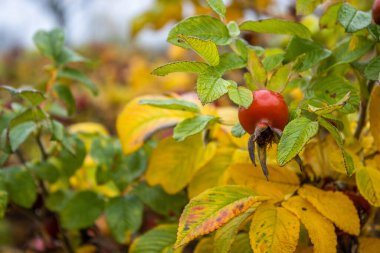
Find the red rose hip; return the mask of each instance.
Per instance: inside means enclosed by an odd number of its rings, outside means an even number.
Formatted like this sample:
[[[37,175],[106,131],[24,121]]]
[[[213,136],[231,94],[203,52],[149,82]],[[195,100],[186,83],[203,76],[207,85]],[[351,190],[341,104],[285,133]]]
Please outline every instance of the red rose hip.
[[[274,142],[278,143],[283,130],[288,122],[289,114],[288,108],[281,94],[263,89],[261,90],[257,90],[253,92],[253,101],[249,108],[241,108],[238,113],[239,121],[244,130],[251,135],[248,141],[248,149],[251,161],[256,167],[255,158],[255,146],[257,143],[258,149],[258,155],[261,167],[265,176],[268,178],[269,173],[266,163],[266,152],[267,146]],[[301,159],[297,156],[295,159],[302,168]]]
[[[276,128],[282,131],[288,122],[289,113],[288,108],[281,94],[272,91],[266,90],[258,90],[253,92],[253,101],[248,109],[242,108],[240,109],[238,114],[240,123],[245,131],[249,133],[249,134],[253,134],[257,126],[260,125],[273,128]]]

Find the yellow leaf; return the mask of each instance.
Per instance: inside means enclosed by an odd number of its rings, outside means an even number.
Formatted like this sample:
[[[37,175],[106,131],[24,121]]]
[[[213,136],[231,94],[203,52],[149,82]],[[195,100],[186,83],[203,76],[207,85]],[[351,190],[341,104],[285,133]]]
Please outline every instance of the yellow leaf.
[[[268,199],[269,197],[259,196],[249,188],[241,186],[231,185],[221,186],[209,189],[192,199],[185,208],[180,218],[177,236],[177,240],[175,246],[178,247],[183,245],[198,237],[212,232],[219,228],[235,217],[245,212],[253,205]]]
[[[380,171],[374,168],[370,167],[363,167],[359,169],[358,169],[355,175],[357,185],[360,192],[364,197],[370,204],[376,206],[380,206]]]
[[[344,160],[340,149],[336,142],[331,135],[328,135],[324,143],[324,150],[323,150],[325,154],[327,159],[326,160],[329,166],[329,168],[335,171],[343,174],[347,174],[345,166],[345,162]]]
[[[93,245],[86,244],[86,245],[81,246],[78,248],[76,250],[77,253],[93,253],[97,252],[97,247],[96,247]]]
[[[259,166],[255,166],[250,163],[240,163],[231,165],[229,172],[233,180],[236,184],[248,186],[261,193],[272,197],[276,199],[283,199],[285,194],[290,194],[294,192],[298,189],[299,185],[299,181],[298,176],[294,172],[290,170],[285,167],[281,167],[271,164],[268,165],[268,169],[270,174],[269,182],[263,174]]]
[[[380,111],[378,107],[379,107],[380,101],[380,86],[376,84],[373,88],[369,104],[369,115],[370,129],[372,133],[375,142],[378,150],[380,150]]]
[[[350,199],[344,194],[340,192],[324,191],[309,185],[305,185],[297,191],[299,195],[304,198],[312,204],[320,213],[332,221],[338,227],[344,231],[350,234],[355,235],[359,235],[360,229],[360,222],[358,214],[356,209],[354,205]]]
[[[359,237],[359,253],[375,253],[379,252],[380,246],[380,239],[378,238],[363,237]]]
[[[204,152],[200,154],[199,159],[197,162],[196,168],[198,169],[206,165],[215,155],[217,151],[217,146],[216,142],[209,142],[206,146],[203,151]],[[200,141],[201,143],[201,140]]]
[[[337,240],[334,226],[331,222],[319,213],[310,203],[298,196],[295,196],[282,203],[283,207],[284,207],[296,215],[301,221],[305,226],[308,231],[311,240],[314,246],[314,253],[336,253]]]
[[[293,253],[295,250],[298,242],[300,226],[298,218],[293,214],[284,208],[282,207],[277,207],[270,204],[264,204],[259,206],[253,217],[250,229],[250,241],[254,252],[270,253],[272,252]]]
[[[189,198],[192,198],[199,194],[205,190],[212,187],[224,184],[224,174],[227,169],[231,163],[232,156],[235,149],[231,148],[226,148],[220,147],[217,151],[214,157],[197,171],[191,181],[188,188],[188,192]]]
[[[173,126],[177,123],[187,118],[194,116],[194,113],[183,111],[174,110],[159,108],[147,105],[140,105],[139,102],[142,99],[163,99],[166,97],[158,96],[145,96],[143,97],[139,97],[134,99],[128,103],[118,117],[116,124],[117,131],[121,142],[124,153],[132,153],[142,146],[144,139],[156,131],[163,128]]]
[[[72,133],[85,133],[96,134],[107,135],[109,134],[106,128],[102,125],[98,123],[92,122],[84,122],[75,124],[69,126],[69,131]]]
[[[151,185],[155,185],[160,184],[167,193],[174,194],[182,190],[190,181],[195,172],[204,162],[204,155],[209,156],[209,152],[207,152],[202,140],[202,136],[200,134],[192,136],[181,142],[177,142],[172,138],[167,138],[161,141],[155,149],[154,149],[150,158],[146,176],[147,182]]]

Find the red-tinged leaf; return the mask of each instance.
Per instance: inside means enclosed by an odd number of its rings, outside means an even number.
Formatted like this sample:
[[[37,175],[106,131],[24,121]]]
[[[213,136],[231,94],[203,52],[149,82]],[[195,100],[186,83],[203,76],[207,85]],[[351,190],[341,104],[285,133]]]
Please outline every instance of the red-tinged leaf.
[[[266,200],[270,198],[267,197],[259,196],[254,191],[249,188],[235,185],[229,185],[227,186],[222,186],[209,189],[191,200],[189,204],[185,208],[181,216],[177,236],[176,247],[181,246],[202,235],[207,234],[216,230],[233,218],[245,212],[253,205]]]

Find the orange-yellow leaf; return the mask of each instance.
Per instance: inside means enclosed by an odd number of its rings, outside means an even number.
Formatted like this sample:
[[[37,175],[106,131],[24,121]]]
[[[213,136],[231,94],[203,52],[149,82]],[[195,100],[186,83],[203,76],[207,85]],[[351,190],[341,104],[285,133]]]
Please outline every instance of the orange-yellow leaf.
[[[253,217],[249,232],[251,244],[254,252],[270,253],[272,252],[293,253],[295,250],[298,242],[300,227],[299,219],[293,214],[284,208],[282,207],[277,207],[270,204],[264,204],[259,206]]]
[[[360,222],[358,214],[356,209],[354,205],[350,199],[344,194],[340,192],[324,191],[309,185],[305,185],[300,189],[298,190],[298,194],[303,198],[310,202],[320,213],[332,221],[338,227],[344,231],[350,234],[355,235],[359,235],[360,229]]]
[[[230,220],[248,210],[254,204],[268,199],[268,197],[259,196],[254,191],[247,187],[232,185],[225,186],[220,186],[213,188],[207,190],[191,200],[184,210],[180,218],[177,236],[176,247],[181,246],[202,235],[204,235],[214,231]]]
[[[225,172],[228,168],[231,163],[232,157],[235,150],[234,148],[227,148],[219,147],[214,157],[197,171],[194,176],[191,180],[188,189],[188,194],[191,199],[196,196],[205,190],[216,186],[225,184]]]
[[[301,221],[305,226],[308,231],[311,240],[314,246],[314,253],[336,253],[337,240],[334,226],[331,222],[319,213],[309,202],[298,196],[295,196],[282,203],[283,207],[284,207],[296,215]]]
[[[359,253],[375,253],[379,252],[380,246],[380,240],[379,238],[363,237],[359,237]]]
[[[372,134],[378,150],[380,150],[380,112],[379,108],[380,100],[380,86],[376,84],[373,88],[369,104],[369,115],[370,129]]]
[[[248,186],[261,193],[272,197],[276,199],[283,199],[285,194],[289,194],[294,192],[298,189],[299,185],[299,178],[294,172],[290,170],[285,167],[281,167],[274,165],[269,164],[268,168],[270,175],[269,182],[263,174],[259,166],[254,166],[250,163],[240,163],[231,165],[229,172],[233,180],[236,184]]]
[[[368,201],[371,205],[378,206],[380,206],[380,171],[374,168],[370,167],[363,167],[359,169],[358,169],[355,175],[357,185],[360,192]]]
[[[166,99],[162,96],[146,96],[140,97],[134,99],[127,104],[117,118],[116,127],[122,146],[124,153],[131,153],[137,150],[143,143],[146,138],[157,130],[167,127],[172,126],[185,119],[194,116],[194,113],[185,111],[166,109],[145,105],[140,105],[139,102],[142,99]]]
[[[149,161],[149,163],[146,175],[147,182],[151,185],[155,185],[160,184],[167,193],[174,194],[182,190],[190,181],[196,171],[211,158],[212,153],[208,152],[208,149],[204,146],[201,135],[200,134],[192,136],[181,142],[177,142],[172,138],[167,138],[159,142],[158,146],[154,149]]]

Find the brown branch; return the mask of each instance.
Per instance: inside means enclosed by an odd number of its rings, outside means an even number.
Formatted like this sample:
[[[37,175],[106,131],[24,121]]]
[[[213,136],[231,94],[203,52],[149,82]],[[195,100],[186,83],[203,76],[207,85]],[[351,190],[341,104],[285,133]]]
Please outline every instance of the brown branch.
[[[367,90],[368,88],[368,96],[365,96],[363,93],[361,96],[361,100],[359,116],[357,126],[354,133],[354,137],[357,139],[359,139],[362,131],[365,125],[366,121],[367,110],[369,98],[369,96],[375,83],[374,81],[370,81],[369,80]]]

